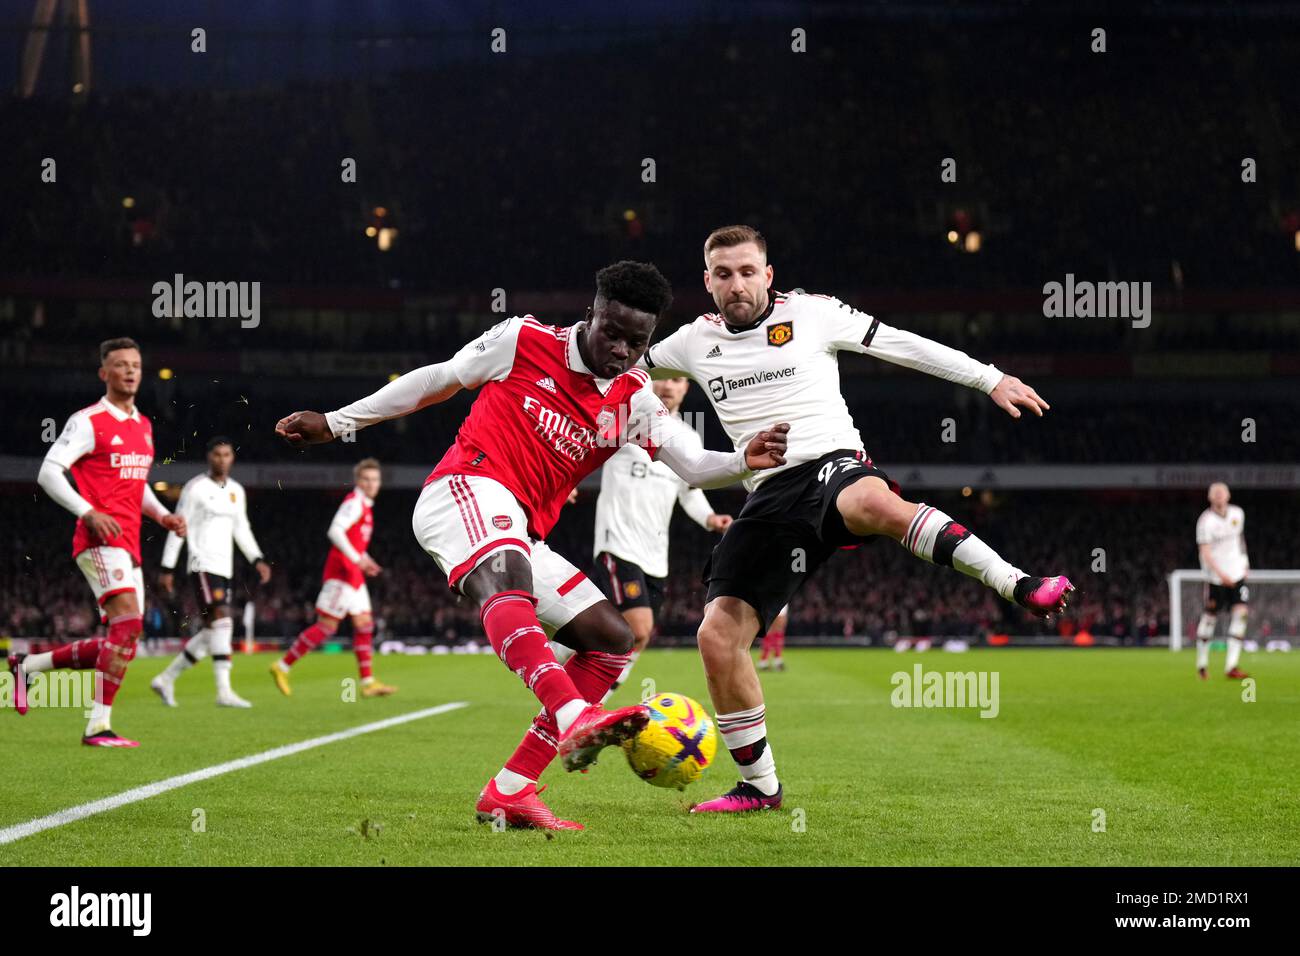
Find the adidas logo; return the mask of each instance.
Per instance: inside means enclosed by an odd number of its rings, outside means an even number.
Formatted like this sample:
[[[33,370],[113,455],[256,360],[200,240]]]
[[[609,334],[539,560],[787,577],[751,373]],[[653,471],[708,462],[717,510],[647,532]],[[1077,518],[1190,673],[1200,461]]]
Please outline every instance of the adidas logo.
[[[719,345],[715,345],[705,356],[707,358],[713,358],[721,356],[721,350]]]
[[[124,444],[123,440],[120,436],[115,434],[112,439],[110,443],[111,446],[115,446]]]
[[[537,381],[536,385],[548,391],[553,394],[556,394],[556,385],[551,377],[547,376]]]

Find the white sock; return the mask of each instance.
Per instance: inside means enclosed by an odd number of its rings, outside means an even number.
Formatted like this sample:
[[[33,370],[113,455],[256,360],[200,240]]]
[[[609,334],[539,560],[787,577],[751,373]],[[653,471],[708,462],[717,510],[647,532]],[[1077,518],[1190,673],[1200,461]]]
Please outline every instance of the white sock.
[[[110,729],[111,723],[111,706],[95,700],[92,705],[91,715],[88,721],[85,736],[91,736],[102,731]]]
[[[1243,643],[1242,639],[1235,637],[1228,637],[1227,642],[1227,652],[1225,666],[1225,672],[1230,671],[1237,667],[1242,650]]]
[[[1209,656],[1209,647],[1210,643],[1209,639],[1198,637],[1196,641],[1196,666],[1198,670],[1208,668]]]
[[[221,695],[232,693],[230,680],[232,665],[230,658],[233,644],[233,618],[218,618],[212,622],[209,629],[210,637],[209,645],[213,656],[213,670],[217,693]]]
[[[993,549],[943,512],[922,503],[900,542],[911,553],[931,563],[949,564],[961,573],[981,581],[1008,601],[1013,600],[1015,584],[1028,575],[1000,557]],[[966,535],[950,550],[944,547],[947,557],[935,562],[935,553],[941,531],[950,525]]]
[[[580,698],[575,698],[559,708],[555,715],[557,726],[561,736],[568,731],[577,718],[590,704]]]
[[[21,668],[24,673],[29,674],[52,670],[52,664],[53,652],[41,652],[43,653],[29,654],[22,663]]]
[[[186,642],[183,652],[174,658],[159,677],[165,681],[174,682],[181,674],[206,656],[209,639],[209,631],[205,628]]]
[[[766,740],[765,707],[761,704],[756,707],[728,714],[717,714],[717,725],[722,735],[724,744],[732,754],[743,780],[755,787],[768,797],[775,794],[779,788],[772,751]],[[759,744],[761,752],[757,758],[743,764],[737,757],[736,750]]]
[[[529,785],[536,782],[522,775],[503,767],[494,779],[499,792],[507,796],[516,794]]]
[[[233,693],[231,685],[231,678],[232,662],[228,659],[213,661],[213,670],[216,689],[218,696],[229,695]]]

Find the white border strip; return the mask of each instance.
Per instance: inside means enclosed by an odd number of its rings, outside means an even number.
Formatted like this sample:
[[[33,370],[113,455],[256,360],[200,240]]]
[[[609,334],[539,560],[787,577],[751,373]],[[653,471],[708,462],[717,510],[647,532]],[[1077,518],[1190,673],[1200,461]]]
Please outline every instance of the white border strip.
[[[336,742],[466,707],[469,702],[453,702],[374,722],[277,748],[141,786],[109,797],[76,806],[0,830],[0,847],[29,836],[156,796],[185,786]]]

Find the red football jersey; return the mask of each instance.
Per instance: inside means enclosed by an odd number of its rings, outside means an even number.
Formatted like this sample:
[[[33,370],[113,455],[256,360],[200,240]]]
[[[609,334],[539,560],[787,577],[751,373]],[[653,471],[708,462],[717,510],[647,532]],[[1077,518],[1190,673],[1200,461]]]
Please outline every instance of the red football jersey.
[[[366,553],[373,534],[373,500],[361,492],[359,488],[355,488],[344,498],[331,523],[331,531],[337,529],[342,531],[358,555]],[[322,580],[338,579],[355,588],[363,584],[366,578],[359,566],[345,555],[338,547],[332,545],[325,563]]]
[[[142,520],[142,502],[154,454],[151,421],[136,409],[129,415],[102,398],[93,405],[75,412],[69,419],[60,437],[47,454],[45,459],[71,471],[79,494],[98,511],[112,516],[121,527],[121,534],[106,542],[92,536],[82,521],[77,520],[72,551],[74,558],[84,550],[103,544],[128,550],[136,564],[140,563],[140,531]]]
[[[503,321],[460,350],[452,359],[459,379],[468,388],[482,387],[454,443],[426,480],[425,484],[448,474],[478,475],[494,479],[512,492],[529,518],[529,533],[543,539],[555,523],[570,492],[587,475],[597,469],[626,442],[640,444],[653,456],[673,427],[687,427],[671,417],[650,388],[647,372],[636,367],[612,379],[599,379],[586,368],[577,347],[577,326],[555,328],[527,316]]]

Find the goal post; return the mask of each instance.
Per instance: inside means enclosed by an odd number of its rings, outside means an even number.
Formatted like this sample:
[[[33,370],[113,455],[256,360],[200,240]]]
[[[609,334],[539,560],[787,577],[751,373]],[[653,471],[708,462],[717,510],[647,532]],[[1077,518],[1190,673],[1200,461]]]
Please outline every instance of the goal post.
[[[1247,578],[1247,586],[1251,589],[1250,602],[1252,608],[1251,633],[1264,621],[1254,611],[1257,598],[1266,598],[1263,604],[1263,618],[1273,624],[1273,617],[1280,619],[1275,623],[1281,624],[1300,615],[1300,570],[1250,569]],[[1205,574],[1201,569],[1178,569],[1168,574],[1170,621],[1169,647],[1171,651],[1181,651],[1187,621],[1199,619],[1203,601]],[[1257,586],[1274,584],[1285,586],[1279,589],[1257,590]],[[1284,631],[1277,636],[1286,636]]]

